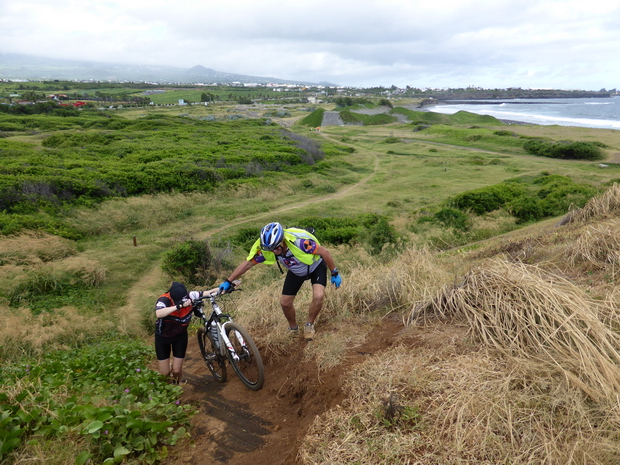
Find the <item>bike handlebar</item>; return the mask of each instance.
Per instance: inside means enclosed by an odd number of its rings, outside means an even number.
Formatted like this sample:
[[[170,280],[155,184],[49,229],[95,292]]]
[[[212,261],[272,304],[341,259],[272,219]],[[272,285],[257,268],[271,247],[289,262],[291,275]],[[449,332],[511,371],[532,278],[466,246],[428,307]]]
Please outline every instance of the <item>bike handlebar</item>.
[[[242,289],[234,287],[222,293],[219,289],[210,293],[206,293],[202,296],[196,299],[192,299],[192,303],[205,300],[205,299],[209,299],[227,294],[229,294],[236,291],[241,291]]]

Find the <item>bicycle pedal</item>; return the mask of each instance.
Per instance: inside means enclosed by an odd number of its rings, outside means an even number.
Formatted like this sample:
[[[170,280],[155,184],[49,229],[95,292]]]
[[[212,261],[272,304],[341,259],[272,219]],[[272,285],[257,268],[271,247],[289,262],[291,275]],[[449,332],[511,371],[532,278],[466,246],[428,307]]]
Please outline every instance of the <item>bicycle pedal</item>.
[[[215,353],[210,353],[206,355],[205,358],[206,361],[213,361],[217,359],[217,354]]]

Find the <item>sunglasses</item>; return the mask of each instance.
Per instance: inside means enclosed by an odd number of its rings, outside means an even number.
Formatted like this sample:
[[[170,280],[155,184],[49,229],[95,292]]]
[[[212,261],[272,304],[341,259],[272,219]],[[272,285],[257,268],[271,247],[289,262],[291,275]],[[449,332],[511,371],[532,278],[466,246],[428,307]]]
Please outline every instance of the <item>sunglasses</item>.
[[[269,250],[270,249],[262,249],[265,250],[269,251],[274,252],[279,249],[282,249],[283,247],[283,243],[280,243],[279,245],[274,248]]]

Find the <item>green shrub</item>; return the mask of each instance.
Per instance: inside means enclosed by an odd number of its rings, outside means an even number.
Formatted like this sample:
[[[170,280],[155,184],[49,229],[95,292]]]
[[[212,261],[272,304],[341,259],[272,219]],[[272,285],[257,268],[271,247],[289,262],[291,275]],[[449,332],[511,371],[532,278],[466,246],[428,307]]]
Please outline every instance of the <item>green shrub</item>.
[[[214,265],[212,255],[208,243],[205,241],[191,239],[186,241],[178,243],[169,251],[165,253],[162,265],[162,270],[172,278],[188,284],[199,286],[204,286],[215,279],[216,275],[212,265]]]
[[[540,200],[530,197],[519,197],[512,200],[505,205],[506,210],[513,216],[517,218],[517,223],[522,223],[541,219],[545,217],[545,210]]]
[[[543,156],[553,158],[567,159],[598,160],[604,158],[599,145],[592,142],[554,141],[539,139],[533,139],[525,142],[523,146],[526,151],[537,156]]]
[[[386,244],[393,244],[397,242],[397,235],[395,230],[386,217],[380,217],[376,223],[369,227],[366,237],[366,244],[369,246],[371,254],[376,255],[380,253]]]
[[[323,217],[304,217],[295,221],[294,226],[305,228],[314,228],[317,239],[322,243],[334,245],[345,244],[352,244],[359,240],[360,233],[363,228],[361,217],[353,218]]]
[[[433,220],[442,224],[447,227],[451,227],[459,230],[466,231],[471,228],[471,222],[466,214],[457,209],[448,207],[444,207],[433,215]]]
[[[525,194],[526,187],[513,183],[502,183],[499,184],[461,193],[448,201],[448,206],[465,211],[469,210],[478,215],[496,210],[500,208],[513,199]]]
[[[227,237],[230,241],[232,246],[239,247],[245,250],[249,251],[253,244],[259,237],[260,231],[260,227],[246,227],[239,229],[234,235]]]
[[[46,138],[42,142],[43,147],[77,147],[92,144],[103,145],[107,145],[120,138],[119,137],[111,134],[91,133],[61,133],[57,134],[54,134]]]
[[[541,203],[545,216],[549,217],[563,215],[567,213],[572,208],[582,208],[592,197],[598,193],[597,189],[592,186],[584,184],[572,184],[570,185],[561,185],[549,192],[542,198]]]

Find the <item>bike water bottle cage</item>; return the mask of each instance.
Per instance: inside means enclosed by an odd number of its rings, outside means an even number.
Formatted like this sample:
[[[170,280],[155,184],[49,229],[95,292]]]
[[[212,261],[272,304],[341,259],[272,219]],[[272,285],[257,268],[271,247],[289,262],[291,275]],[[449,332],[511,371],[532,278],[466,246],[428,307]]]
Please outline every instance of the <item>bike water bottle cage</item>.
[[[284,229],[280,223],[274,222],[267,225],[263,227],[260,233],[260,243],[261,249],[268,251],[272,251],[279,247],[283,241],[284,237]]]

